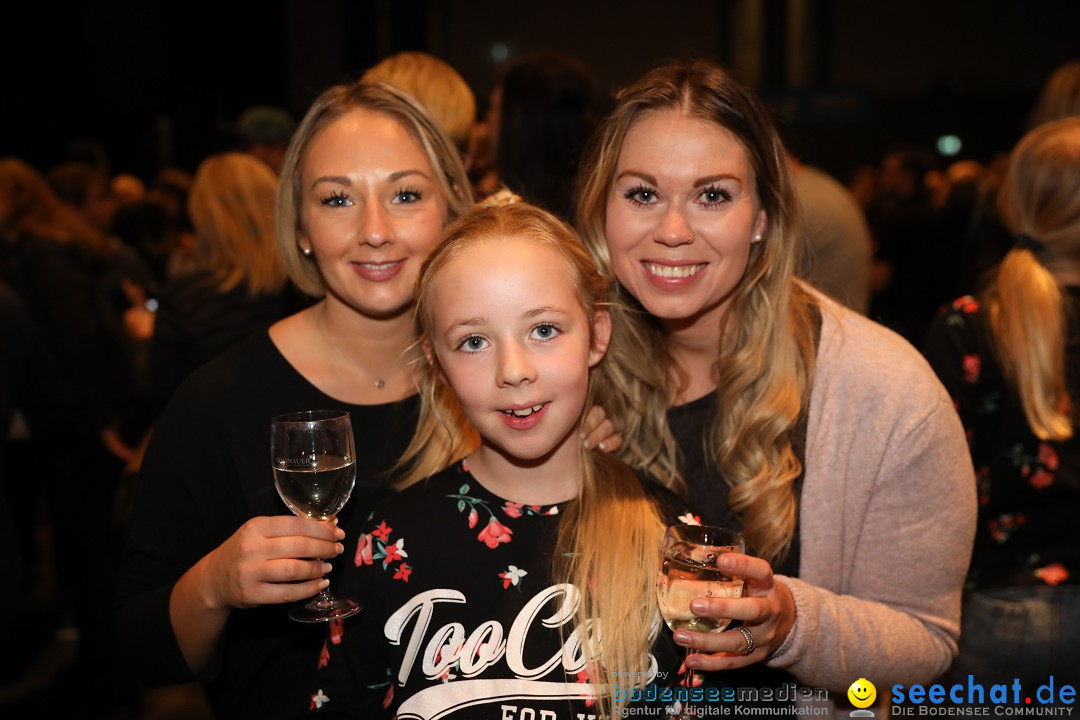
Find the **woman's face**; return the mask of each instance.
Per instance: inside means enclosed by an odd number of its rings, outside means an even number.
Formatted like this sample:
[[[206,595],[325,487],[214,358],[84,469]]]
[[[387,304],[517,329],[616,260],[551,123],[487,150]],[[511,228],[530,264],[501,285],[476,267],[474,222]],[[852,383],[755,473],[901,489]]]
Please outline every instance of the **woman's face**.
[[[436,172],[417,142],[400,122],[384,114],[357,108],[335,120],[312,141],[303,163],[301,206],[302,230],[299,240],[301,249],[311,249],[326,284],[328,301],[339,301],[372,318],[390,318],[408,310],[413,300],[413,288],[421,264],[437,243],[447,216],[447,203],[436,182]]]
[[[745,149],[730,133],[711,122],[684,116],[679,110],[647,111],[630,126],[621,150],[606,207],[606,237],[613,271],[622,285],[651,313],[670,327],[718,323],[734,290],[745,271],[753,239],[766,231],[766,215],[756,196],[755,176]]]

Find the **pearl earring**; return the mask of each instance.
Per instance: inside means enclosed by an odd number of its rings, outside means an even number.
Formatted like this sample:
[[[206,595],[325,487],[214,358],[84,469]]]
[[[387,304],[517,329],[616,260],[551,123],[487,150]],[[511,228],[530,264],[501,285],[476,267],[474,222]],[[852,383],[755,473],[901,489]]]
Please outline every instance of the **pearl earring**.
[[[306,257],[310,257],[312,254],[312,249],[309,247],[304,247],[306,248],[301,248],[301,250],[302,254]]]
[[[753,241],[754,243],[758,243],[762,242],[764,238],[763,235],[759,234],[755,236],[754,235]]]

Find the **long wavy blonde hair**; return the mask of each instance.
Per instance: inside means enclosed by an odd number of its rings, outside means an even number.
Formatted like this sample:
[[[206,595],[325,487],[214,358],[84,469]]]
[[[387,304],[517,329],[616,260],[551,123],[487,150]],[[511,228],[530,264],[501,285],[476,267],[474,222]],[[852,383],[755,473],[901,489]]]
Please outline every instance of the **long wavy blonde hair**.
[[[1029,247],[1016,247],[1007,253],[983,296],[998,357],[1008,379],[1016,386],[1030,428],[1042,440],[1065,440],[1073,435],[1073,424],[1068,404],[1065,378],[1066,314],[1062,286],[1056,274],[1070,272],[1075,278],[1080,252],[1080,116],[1042,125],[1027,134],[1013,151],[999,197],[999,208],[1006,224],[1014,233],[1037,238],[1043,249],[1037,253]]]
[[[619,707],[596,670],[611,678],[644,678],[649,670],[648,652],[656,635],[656,563],[664,529],[657,509],[629,465],[607,454],[580,448],[581,486],[579,495],[562,514],[553,562],[554,581],[571,583],[582,593],[574,625],[580,631],[590,664],[590,672],[606,715],[612,715]],[[418,278],[416,314],[421,340],[433,335],[432,288],[444,264],[467,248],[512,237],[527,239],[554,251],[563,259],[587,318],[608,310],[608,284],[571,228],[548,212],[525,203],[481,208],[460,218],[448,228],[443,240],[425,262]],[[421,427],[405,455],[417,467],[439,469],[457,457],[453,448],[462,449],[478,441],[440,369],[429,364],[421,374]],[[613,400],[619,383],[613,382],[605,359],[590,371],[589,402],[602,405],[618,426],[624,420],[613,410],[623,406]],[[602,644],[593,623],[602,617]],[[610,542],[612,527],[619,528],[618,542]]]
[[[578,222],[583,239],[604,272],[612,272],[606,237],[606,210],[620,153],[629,128],[646,112],[671,110],[715,124],[718,130],[730,133],[744,148],[754,171],[756,195],[768,218],[763,241],[752,244],[748,264],[717,331],[717,359],[714,366],[719,410],[703,442],[730,488],[728,505],[740,516],[750,551],[775,563],[785,557],[794,536],[798,504],[794,484],[803,469],[792,444],[800,416],[808,404],[816,352],[812,296],[792,278],[800,256],[786,152],[767,111],[754,93],[711,62],[674,62],[652,71],[617,95],[612,112],[602,126],[583,165]],[[634,298],[616,285],[613,298],[617,305],[635,306],[640,312],[617,312],[609,357],[619,363],[636,385],[634,396],[643,416],[623,434],[644,433],[641,445],[658,450],[674,444],[665,416],[677,393],[680,377],[667,352],[663,325],[643,312]]]

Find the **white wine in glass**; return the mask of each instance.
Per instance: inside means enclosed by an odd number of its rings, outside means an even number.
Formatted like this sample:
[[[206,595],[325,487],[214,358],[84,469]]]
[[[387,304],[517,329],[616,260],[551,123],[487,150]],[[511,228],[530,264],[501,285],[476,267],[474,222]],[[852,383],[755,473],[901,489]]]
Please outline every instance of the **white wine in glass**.
[[[332,521],[349,499],[355,482],[356,460],[350,416],[345,411],[321,410],[297,412],[275,417],[271,424],[271,455],[275,485],[281,498],[295,515],[322,521]],[[321,622],[349,617],[360,610],[361,606],[351,599],[338,597],[324,589],[307,602],[290,610],[289,617],[302,622]]]
[[[716,565],[720,555],[731,552],[744,553],[744,538],[738,533],[718,527],[703,525],[677,525],[667,528],[661,554],[661,563],[657,588],[660,613],[671,630],[682,629],[693,631],[720,633],[728,627],[730,620],[696,616],[689,608],[693,598],[704,597],[738,598],[742,596],[743,579],[726,573]],[[681,710],[680,718],[696,717],[688,703]],[[692,673],[687,669],[686,686],[689,698]],[[687,647],[686,656],[691,653]]]

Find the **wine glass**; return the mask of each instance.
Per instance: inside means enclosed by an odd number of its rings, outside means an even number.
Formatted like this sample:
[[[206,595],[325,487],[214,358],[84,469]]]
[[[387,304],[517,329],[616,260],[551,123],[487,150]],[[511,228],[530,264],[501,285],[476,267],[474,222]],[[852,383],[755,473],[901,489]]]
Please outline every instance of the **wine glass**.
[[[741,534],[720,527],[701,525],[673,525],[666,530],[661,556],[661,567],[658,579],[658,603],[660,612],[669,628],[718,633],[726,629],[731,620],[696,616],[690,609],[690,602],[697,597],[714,597],[737,598],[742,596],[743,578],[729,575],[717,566],[719,555],[731,552],[744,553],[744,540]],[[696,717],[689,706],[692,673],[688,668],[686,673],[687,703],[681,707],[680,719]],[[685,653],[687,658],[691,651],[687,647]]]
[[[348,501],[354,485],[356,472],[354,440],[350,417],[347,412],[334,410],[320,410],[291,413],[272,418],[271,426],[271,459],[276,488],[281,498],[295,515],[330,522]],[[351,599],[334,596],[325,588],[307,602],[290,610],[289,617],[300,622],[321,622],[345,618],[359,612],[361,606]]]

